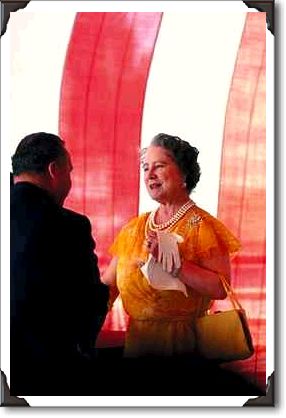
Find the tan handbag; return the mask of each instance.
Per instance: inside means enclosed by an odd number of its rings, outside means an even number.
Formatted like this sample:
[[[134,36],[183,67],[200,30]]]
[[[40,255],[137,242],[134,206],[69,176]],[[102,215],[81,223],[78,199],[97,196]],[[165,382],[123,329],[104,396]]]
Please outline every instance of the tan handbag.
[[[220,311],[213,313],[209,313],[201,317],[197,318],[195,326],[196,330],[197,346],[198,353],[203,357],[207,359],[222,362],[245,359],[250,357],[254,352],[251,334],[249,328],[245,312],[234,293],[231,287],[223,276],[219,276],[227,294],[233,306],[233,310],[225,311]]]

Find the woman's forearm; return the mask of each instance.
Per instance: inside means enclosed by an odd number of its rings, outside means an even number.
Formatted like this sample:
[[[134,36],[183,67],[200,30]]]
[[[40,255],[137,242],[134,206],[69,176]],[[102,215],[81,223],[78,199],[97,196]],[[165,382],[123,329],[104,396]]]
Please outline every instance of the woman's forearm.
[[[109,286],[112,286],[116,284],[116,271],[118,259],[118,258],[114,256],[109,265],[101,277],[101,281],[105,284]]]
[[[191,288],[192,288],[202,295],[207,296],[214,299],[223,299],[226,297],[226,293],[220,279],[219,278],[219,274],[215,272],[200,266],[190,261],[184,261],[180,270],[178,277],[181,281]]]

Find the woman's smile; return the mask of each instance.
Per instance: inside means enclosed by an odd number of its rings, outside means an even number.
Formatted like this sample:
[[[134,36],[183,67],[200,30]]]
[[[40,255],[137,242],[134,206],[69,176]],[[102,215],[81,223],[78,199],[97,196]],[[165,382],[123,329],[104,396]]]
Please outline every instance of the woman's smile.
[[[154,183],[150,183],[148,187],[149,187],[150,190],[155,190],[153,189],[158,190],[162,185],[162,183],[160,182],[152,182]]]
[[[183,178],[182,174],[180,170],[169,153],[163,148],[159,146],[150,146],[146,151],[144,156],[143,167],[145,184],[150,195],[154,200],[161,201],[173,201],[175,197],[182,188]]]

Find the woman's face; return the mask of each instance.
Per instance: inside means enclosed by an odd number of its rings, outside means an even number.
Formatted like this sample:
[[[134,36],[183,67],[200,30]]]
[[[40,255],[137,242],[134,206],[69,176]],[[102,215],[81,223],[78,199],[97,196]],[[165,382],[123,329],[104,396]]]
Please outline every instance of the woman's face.
[[[183,176],[179,168],[172,158],[169,152],[165,148],[158,146],[151,146],[148,147],[144,156],[142,165],[144,173],[144,181],[151,198],[161,203],[173,202],[182,197],[182,194],[186,195],[186,190],[183,186]]]

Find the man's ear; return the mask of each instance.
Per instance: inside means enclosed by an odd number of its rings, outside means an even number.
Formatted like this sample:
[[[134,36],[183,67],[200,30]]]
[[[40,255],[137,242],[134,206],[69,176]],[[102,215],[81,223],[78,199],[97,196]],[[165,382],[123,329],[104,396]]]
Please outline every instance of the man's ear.
[[[48,168],[48,172],[51,178],[54,179],[57,177],[58,167],[56,162],[54,161],[53,161],[49,163]]]

